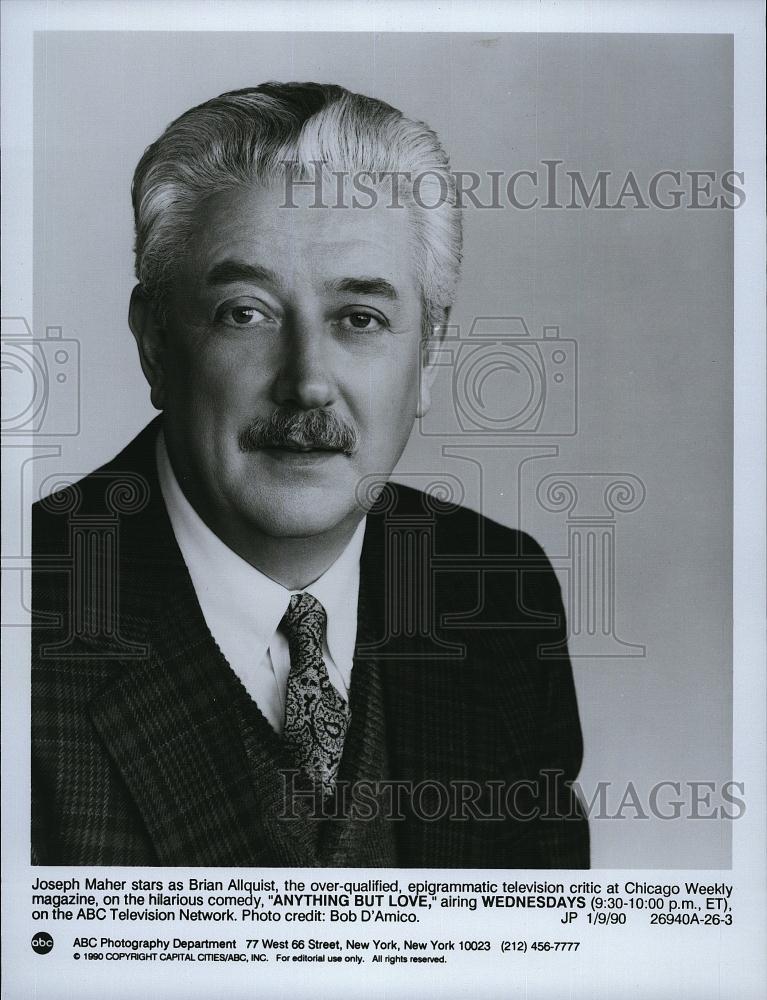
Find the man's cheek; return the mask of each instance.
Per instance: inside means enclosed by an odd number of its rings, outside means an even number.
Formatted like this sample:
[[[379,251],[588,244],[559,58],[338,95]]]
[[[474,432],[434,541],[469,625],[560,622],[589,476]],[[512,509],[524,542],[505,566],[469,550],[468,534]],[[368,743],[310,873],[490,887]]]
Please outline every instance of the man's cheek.
[[[231,365],[223,364],[219,359],[202,356],[195,359],[195,363],[180,369],[177,381],[181,383],[180,388],[192,399],[212,399],[222,411],[236,407],[238,403],[247,399],[252,388],[248,380],[243,379],[242,369],[233,371]]]

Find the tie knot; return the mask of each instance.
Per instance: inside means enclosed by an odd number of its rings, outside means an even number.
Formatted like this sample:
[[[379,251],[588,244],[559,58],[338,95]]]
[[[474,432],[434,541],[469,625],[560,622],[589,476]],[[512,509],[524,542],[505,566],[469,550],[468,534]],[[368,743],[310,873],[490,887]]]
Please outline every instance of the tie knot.
[[[289,605],[281,621],[281,626],[289,640],[304,637],[311,637],[317,642],[321,644],[325,631],[327,618],[325,610],[320,601],[307,592],[291,595]]]

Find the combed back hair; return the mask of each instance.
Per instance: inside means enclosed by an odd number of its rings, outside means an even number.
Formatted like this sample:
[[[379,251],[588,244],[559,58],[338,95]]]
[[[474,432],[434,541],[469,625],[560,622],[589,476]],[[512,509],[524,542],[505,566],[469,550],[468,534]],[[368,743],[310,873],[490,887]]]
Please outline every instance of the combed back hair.
[[[314,180],[317,169],[326,175],[340,171],[348,176],[371,174],[380,178],[384,172],[410,172],[410,179],[398,177],[398,201],[411,215],[417,273],[423,301],[425,327],[439,326],[453,301],[461,259],[461,219],[448,158],[435,133],[424,123],[411,120],[387,103],[329,84],[268,82],[256,87],[225,93],[181,114],[144,153],[133,176],[132,195],[136,230],[135,261],[136,277],[163,317],[176,264],[192,236],[200,202],[214,193],[252,183],[269,184],[289,176],[294,181]]]

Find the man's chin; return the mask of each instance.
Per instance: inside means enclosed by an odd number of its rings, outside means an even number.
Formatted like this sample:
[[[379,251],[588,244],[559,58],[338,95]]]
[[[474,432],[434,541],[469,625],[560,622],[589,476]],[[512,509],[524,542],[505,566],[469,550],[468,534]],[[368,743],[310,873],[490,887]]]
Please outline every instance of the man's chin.
[[[300,494],[285,503],[277,503],[268,510],[249,510],[247,519],[252,525],[255,531],[273,539],[310,538],[343,530],[346,525],[351,530],[363,515],[363,511],[355,505],[322,505],[315,496],[302,498]]]

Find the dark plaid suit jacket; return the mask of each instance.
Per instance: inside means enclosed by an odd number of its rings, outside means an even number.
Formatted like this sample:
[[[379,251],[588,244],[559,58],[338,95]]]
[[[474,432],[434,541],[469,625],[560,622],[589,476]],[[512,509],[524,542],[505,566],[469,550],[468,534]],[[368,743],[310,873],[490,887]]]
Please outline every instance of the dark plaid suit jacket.
[[[107,466],[35,506],[32,667],[33,860],[40,864],[147,865],[486,867],[589,867],[588,825],[570,784],[581,766],[582,744],[558,582],[545,555],[530,537],[402,486],[387,486],[368,518],[362,555],[357,639],[350,696],[352,725],[346,740],[333,816],[315,820],[283,746],[228,665],[207,628],[161,497],[154,462],[155,421]]]

